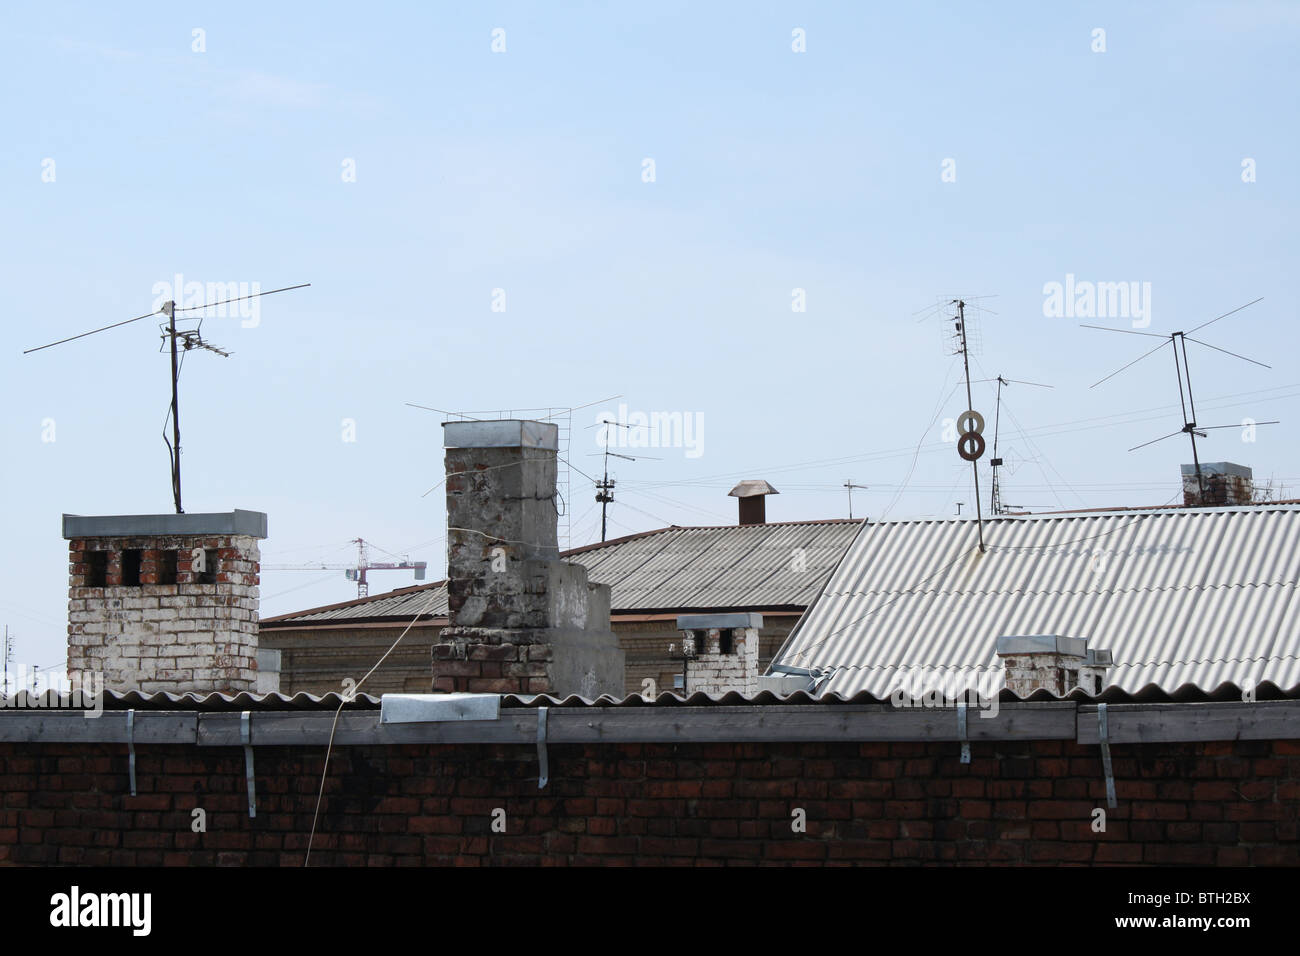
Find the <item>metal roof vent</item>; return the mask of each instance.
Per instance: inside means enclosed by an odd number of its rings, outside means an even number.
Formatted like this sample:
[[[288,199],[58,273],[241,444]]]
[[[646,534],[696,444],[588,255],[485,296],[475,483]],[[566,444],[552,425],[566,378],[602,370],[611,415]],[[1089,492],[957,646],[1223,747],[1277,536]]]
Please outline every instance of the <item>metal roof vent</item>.
[[[780,493],[765,480],[745,480],[736,485],[727,495],[739,498],[739,525],[760,525],[766,523],[765,512],[765,499],[767,495]]]

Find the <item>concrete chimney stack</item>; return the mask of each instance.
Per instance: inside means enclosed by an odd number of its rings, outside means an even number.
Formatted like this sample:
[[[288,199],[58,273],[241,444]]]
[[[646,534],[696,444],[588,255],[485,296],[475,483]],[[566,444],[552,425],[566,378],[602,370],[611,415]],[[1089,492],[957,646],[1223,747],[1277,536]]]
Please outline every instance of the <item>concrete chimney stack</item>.
[[[764,480],[747,480],[739,483],[728,494],[739,499],[739,526],[766,524],[765,505],[766,496],[780,493]]]
[[[449,625],[433,648],[432,670],[434,691],[597,696],[608,693],[622,697],[624,686],[624,654],[610,628],[610,589],[588,582],[586,568],[558,560],[557,424],[546,422],[503,420],[445,423]]]

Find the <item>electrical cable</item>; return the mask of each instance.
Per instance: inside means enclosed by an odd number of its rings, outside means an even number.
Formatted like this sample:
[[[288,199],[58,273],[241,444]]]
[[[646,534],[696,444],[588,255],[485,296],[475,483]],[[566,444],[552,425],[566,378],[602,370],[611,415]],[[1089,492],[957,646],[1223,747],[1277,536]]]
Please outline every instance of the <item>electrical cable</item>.
[[[321,781],[303,866],[308,867],[328,770],[328,765],[336,732],[339,717],[345,705],[359,693],[361,687],[404,638],[409,631],[420,619],[431,611],[435,603],[432,598],[421,611],[411,621],[388,649],[368,672],[357,683],[353,689],[351,698],[342,697],[333,719],[323,767]]]

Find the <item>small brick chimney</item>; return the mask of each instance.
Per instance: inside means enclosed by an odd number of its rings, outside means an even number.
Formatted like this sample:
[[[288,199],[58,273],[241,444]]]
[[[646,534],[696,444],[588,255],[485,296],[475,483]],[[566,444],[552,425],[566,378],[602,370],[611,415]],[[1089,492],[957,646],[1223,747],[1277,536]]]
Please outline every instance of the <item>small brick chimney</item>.
[[[195,693],[259,691],[258,643],[259,541],[267,536],[267,517],[263,513],[238,510],[231,513],[112,516],[63,516],[63,537],[69,541],[70,574],[69,578],[68,674],[103,674],[105,689],[116,691]]]
[[[610,587],[590,583],[584,567],[558,560],[556,484],[558,425],[547,422],[505,420],[445,423],[449,624],[432,650],[433,691],[598,696],[605,693],[624,695],[624,654],[610,628]]]
[[[1251,468],[1230,462],[1204,463],[1200,464],[1201,484],[1197,481],[1195,464],[1181,464],[1184,503],[1185,507],[1214,507],[1248,505],[1253,501],[1253,472]],[[1202,495],[1201,483],[1205,489]]]
[[[1022,698],[1044,688],[1057,697],[1064,696],[1079,686],[1089,694],[1098,694],[1106,685],[1105,675],[1113,663],[1110,650],[1089,650],[1086,639],[1051,635],[1005,636],[998,639],[996,653],[1003,662],[1006,674],[1006,687]]]
[[[765,496],[780,493],[765,480],[745,480],[736,485],[728,494],[739,499],[739,525],[760,525],[766,523],[765,510]]]
[[[763,621],[761,613],[740,613],[695,614],[677,616],[677,627],[682,633],[682,651],[685,658],[685,691],[687,695],[697,692],[720,694],[735,691],[750,697],[759,690],[759,634]]]

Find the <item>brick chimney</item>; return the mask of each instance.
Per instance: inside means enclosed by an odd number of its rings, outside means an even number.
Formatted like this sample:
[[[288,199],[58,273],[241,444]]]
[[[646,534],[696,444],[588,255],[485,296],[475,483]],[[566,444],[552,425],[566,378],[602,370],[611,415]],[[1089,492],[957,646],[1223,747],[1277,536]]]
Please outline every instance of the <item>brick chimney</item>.
[[[238,510],[231,513],[112,516],[63,516],[63,537],[70,542],[68,674],[102,673],[106,690],[191,693],[259,691],[258,630],[259,539],[267,537],[267,517],[263,513]]]
[[[745,480],[736,485],[728,494],[739,499],[739,525],[760,525],[766,523],[765,510],[765,496],[780,493],[765,480]]]
[[[610,588],[588,582],[586,568],[558,560],[556,480],[558,425],[542,421],[445,422],[449,624],[431,653],[434,691],[597,696],[606,693],[624,695],[624,654],[610,628]]]
[[[1079,686],[1090,694],[1098,694],[1106,685],[1105,675],[1113,663],[1110,650],[1088,650],[1086,639],[1051,635],[1007,636],[998,638],[996,652],[1003,662],[1006,674],[1006,687],[1021,697],[1027,697],[1036,690],[1045,689],[1057,697],[1064,696]]]
[[[735,691],[747,696],[755,695],[759,686],[759,634],[763,621],[761,613],[746,612],[682,615],[677,617],[677,627],[682,633],[682,652],[686,658],[685,691],[687,695],[697,692],[720,694]]]
[[[1185,507],[1219,507],[1251,504],[1253,497],[1253,472],[1251,468],[1230,462],[1204,463],[1200,465],[1204,494],[1197,480],[1195,465],[1187,464],[1181,465],[1184,502]]]

